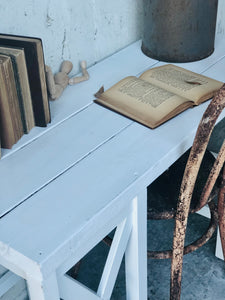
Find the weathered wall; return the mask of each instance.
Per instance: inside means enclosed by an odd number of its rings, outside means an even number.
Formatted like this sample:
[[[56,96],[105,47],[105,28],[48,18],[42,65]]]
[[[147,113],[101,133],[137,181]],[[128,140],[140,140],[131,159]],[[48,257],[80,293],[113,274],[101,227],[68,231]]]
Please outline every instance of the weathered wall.
[[[89,66],[141,38],[142,30],[143,0],[114,0],[112,1],[102,0],[21,0],[0,0],[0,17],[1,23],[0,32],[7,33],[35,36],[41,37],[43,41],[46,63],[52,66],[53,71],[57,71],[60,64],[63,59],[70,59],[74,64],[73,74],[77,73],[79,69],[79,60],[86,59]],[[225,18],[223,18],[225,11],[225,0],[219,0],[218,27],[217,31],[221,34],[224,34],[225,26]]]
[[[221,38],[224,38],[225,34],[225,1],[223,0],[218,0],[218,6],[217,23],[217,34],[221,35]]]
[[[74,64],[74,73],[78,69],[79,61],[85,58],[89,66],[140,38],[142,23],[142,0],[128,0],[124,1],[118,0],[109,1],[105,0],[50,0],[46,1],[40,0],[20,0],[19,2],[15,0],[0,0],[0,8],[1,32],[8,33],[41,37],[43,41],[46,63],[52,66],[53,70],[57,70],[62,60],[67,59],[72,60]]]

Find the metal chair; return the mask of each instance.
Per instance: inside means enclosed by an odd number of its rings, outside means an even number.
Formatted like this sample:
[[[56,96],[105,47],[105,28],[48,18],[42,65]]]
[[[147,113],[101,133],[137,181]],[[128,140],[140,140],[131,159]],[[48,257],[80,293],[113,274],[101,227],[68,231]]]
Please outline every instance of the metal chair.
[[[214,126],[219,115],[225,106],[225,84],[216,94],[205,112],[199,125],[191,150],[183,155],[180,159],[158,178],[148,188],[148,219],[168,219],[175,218],[175,223],[173,243],[173,249],[165,251],[148,251],[148,258],[162,259],[167,258],[172,258],[171,269],[170,296],[170,300],[176,300],[180,299],[181,289],[181,279],[183,259],[183,255],[191,252],[197,249],[203,245],[210,239],[219,222],[221,239],[224,258],[225,256],[225,169],[224,165],[225,157],[225,140],[216,159],[206,150]],[[184,247],[184,243],[188,217],[189,213],[194,213],[198,211],[205,205],[208,205],[211,213],[211,220],[208,229],[199,239],[188,246]],[[217,205],[214,201],[217,195],[218,200]]]
[[[205,244],[212,236],[219,222],[222,247],[225,258],[225,169],[224,165],[225,157],[225,140],[216,159],[207,149],[209,140],[217,119],[225,106],[225,85],[224,85],[216,94],[206,110],[199,125],[191,150],[187,152],[165,172],[148,187],[148,219],[153,219],[158,220],[175,218],[175,223],[173,243],[173,249],[164,251],[148,251],[148,258],[161,259],[172,258],[171,269],[170,300],[179,300],[181,292],[181,279],[183,259],[183,255],[192,252]],[[208,205],[211,214],[211,218],[209,226],[206,232],[196,241],[184,247],[184,242],[188,217],[189,213],[194,213],[200,210],[204,205]],[[113,240],[110,237],[106,236],[103,241],[110,246]],[[218,199],[217,205],[214,201],[217,195]]]
[[[205,244],[212,236],[219,223],[223,254],[225,258],[225,168],[224,164],[225,160],[225,140],[216,159],[206,150],[209,140],[217,119],[225,106],[225,83],[211,101],[202,118],[197,131],[191,150],[184,154],[180,159],[158,178],[148,187],[148,219],[154,219],[158,220],[175,218],[175,223],[173,243],[173,249],[164,251],[148,251],[148,258],[161,259],[172,258],[171,269],[170,300],[179,300],[181,292],[181,279],[183,259],[183,255],[192,252]],[[208,205],[211,213],[211,218],[209,226],[207,230],[199,239],[188,246],[184,247],[184,242],[188,217],[189,213],[195,213],[206,205]],[[112,242],[112,237],[106,236],[103,241],[110,246]],[[79,263],[72,270],[74,278],[78,273]],[[218,195],[217,205],[214,201]]]

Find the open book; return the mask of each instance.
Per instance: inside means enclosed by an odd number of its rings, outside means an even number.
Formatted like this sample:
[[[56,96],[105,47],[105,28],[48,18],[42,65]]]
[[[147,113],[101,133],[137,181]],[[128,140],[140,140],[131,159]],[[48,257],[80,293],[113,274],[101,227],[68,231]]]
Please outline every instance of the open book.
[[[223,83],[205,76],[184,69],[171,64],[167,64],[159,67],[153,68],[143,73],[139,78],[132,76],[127,77],[123,79],[106,91],[102,87],[95,95],[96,99],[94,101],[135,120],[153,129],[176,115],[190,107],[197,105],[213,97],[214,93],[223,85]]]

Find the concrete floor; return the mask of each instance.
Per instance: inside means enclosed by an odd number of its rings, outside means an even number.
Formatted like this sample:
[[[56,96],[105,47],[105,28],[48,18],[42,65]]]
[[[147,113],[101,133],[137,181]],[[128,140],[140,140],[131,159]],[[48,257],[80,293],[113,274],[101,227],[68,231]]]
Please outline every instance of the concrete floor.
[[[212,239],[204,246],[192,253],[184,256],[182,287],[182,300],[192,300],[197,299],[201,300],[205,299],[210,300],[225,300],[225,267],[223,261],[215,257],[214,253],[215,249],[216,235],[214,235]],[[164,260],[148,260],[148,297],[152,300],[169,300],[170,261],[170,259]],[[108,247],[101,243],[88,254],[82,262],[78,278],[77,279],[84,284],[96,291],[108,252]],[[164,244],[164,249],[171,247],[172,237],[173,221],[150,221],[149,226],[148,239],[149,249],[162,249]],[[187,235],[187,243],[198,237],[207,227],[208,223],[208,219],[197,214],[190,216],[189,221]],[[125,287],[124,263],[123,261],[111,299],[114,300],[126,300]]]
[[[204,300],[225,300],[225,266],[223,261],[215,257],[214,252],[215,252],[216,234],[214,234],[213,238],[206,244],[195,252],[189,254],[184,257],[182,287],[182,293],[181,300],[188,300],[197,299]],[[152,300],[169,300],[170,259],[165,260],[148,260],[148,297]],[[100,243],[83,259],[78,277],[77,279],[92,289],[96,291],[107,255],[108,251],[108,247],[104,244]],[[170,248],[172,243],[173,220],[168,220],[164,221],[148,221],[148,248],[153,250]],[[190,216],[188,224],[186,242],[188,243],[199,237],[207,227],[208,223],[208,219],[197,214]],[[121,266],[111,300],[126,300],[125,288],[124,261]],[[225,137],[225,119],[218,124],[209,144],[209,149],[216,153]]]

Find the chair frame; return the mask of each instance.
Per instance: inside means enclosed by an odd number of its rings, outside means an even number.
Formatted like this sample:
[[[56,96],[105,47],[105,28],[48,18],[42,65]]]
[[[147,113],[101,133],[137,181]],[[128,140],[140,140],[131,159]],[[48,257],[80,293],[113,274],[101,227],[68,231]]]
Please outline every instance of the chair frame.
[[[219,116],[225,106],[225,85],[220,89],[216,94],[204,113],[197,130],[191,151],[185,169],[176,210],[172,257],[171,270],[170,293],[170,300],[179,300],[181,292],[181,282],[184,248],[184,243],[188,217],[192,195],[199,168],[208,144],[212,131]],[[201,207],[207,204],[208,199],[212,191],[212,189],[222,169],[223,178],[220,187],[218,197],[218,203],[219,225],[222,244],[223,254],[225,258],[225,202],[225,170],[224,166],[225,156],[225,140],[217,158],[214,163],[214,164],[202,193],[200,201]]]
[[[224,259],[225,257],[225,163],[225,140],[223,143],[211,170],[200,198],[199,204],[195,209],[190,211],[190,204],[198,172],[212,132],[218,118],[220,114],[225,107],[225,83],[220,90],[215,95],[204,113],[197,130],[195,137],[189,156],[184,173],[181,185],[179,198],[177,204],[177,209],[174,217],[170,214],[161,215],[162,219],[166,219],[175,218],[175,224],[173,240],[173,249],[165,251],[148,251],[148,257],[157,259],[172,258],[171,268],[170,291],[170,300],[179,300],[181,293],[181,282],[183,259],[183,255],[184,255],[193,251],[205,244],[212,236],[219,222],[220,234]],[[184,248],[184,243],[188,217],[190,212],[192,213],[196,212],[206,205],[208,204],[211,214],[211,221],[207,230],[200,239],[185,247]],[[217,194],[212,194],[212,191],[217,179],[222,172],[222,176],[220,186],[217,192],[218,196],[218,204],[216,206],[213,200]],[[112,238],[107,236],[102,240],[110,247],[112,243]],[[77,275],[79,265],[74,274]],[[156,215],[155,219],[160,219]]]

